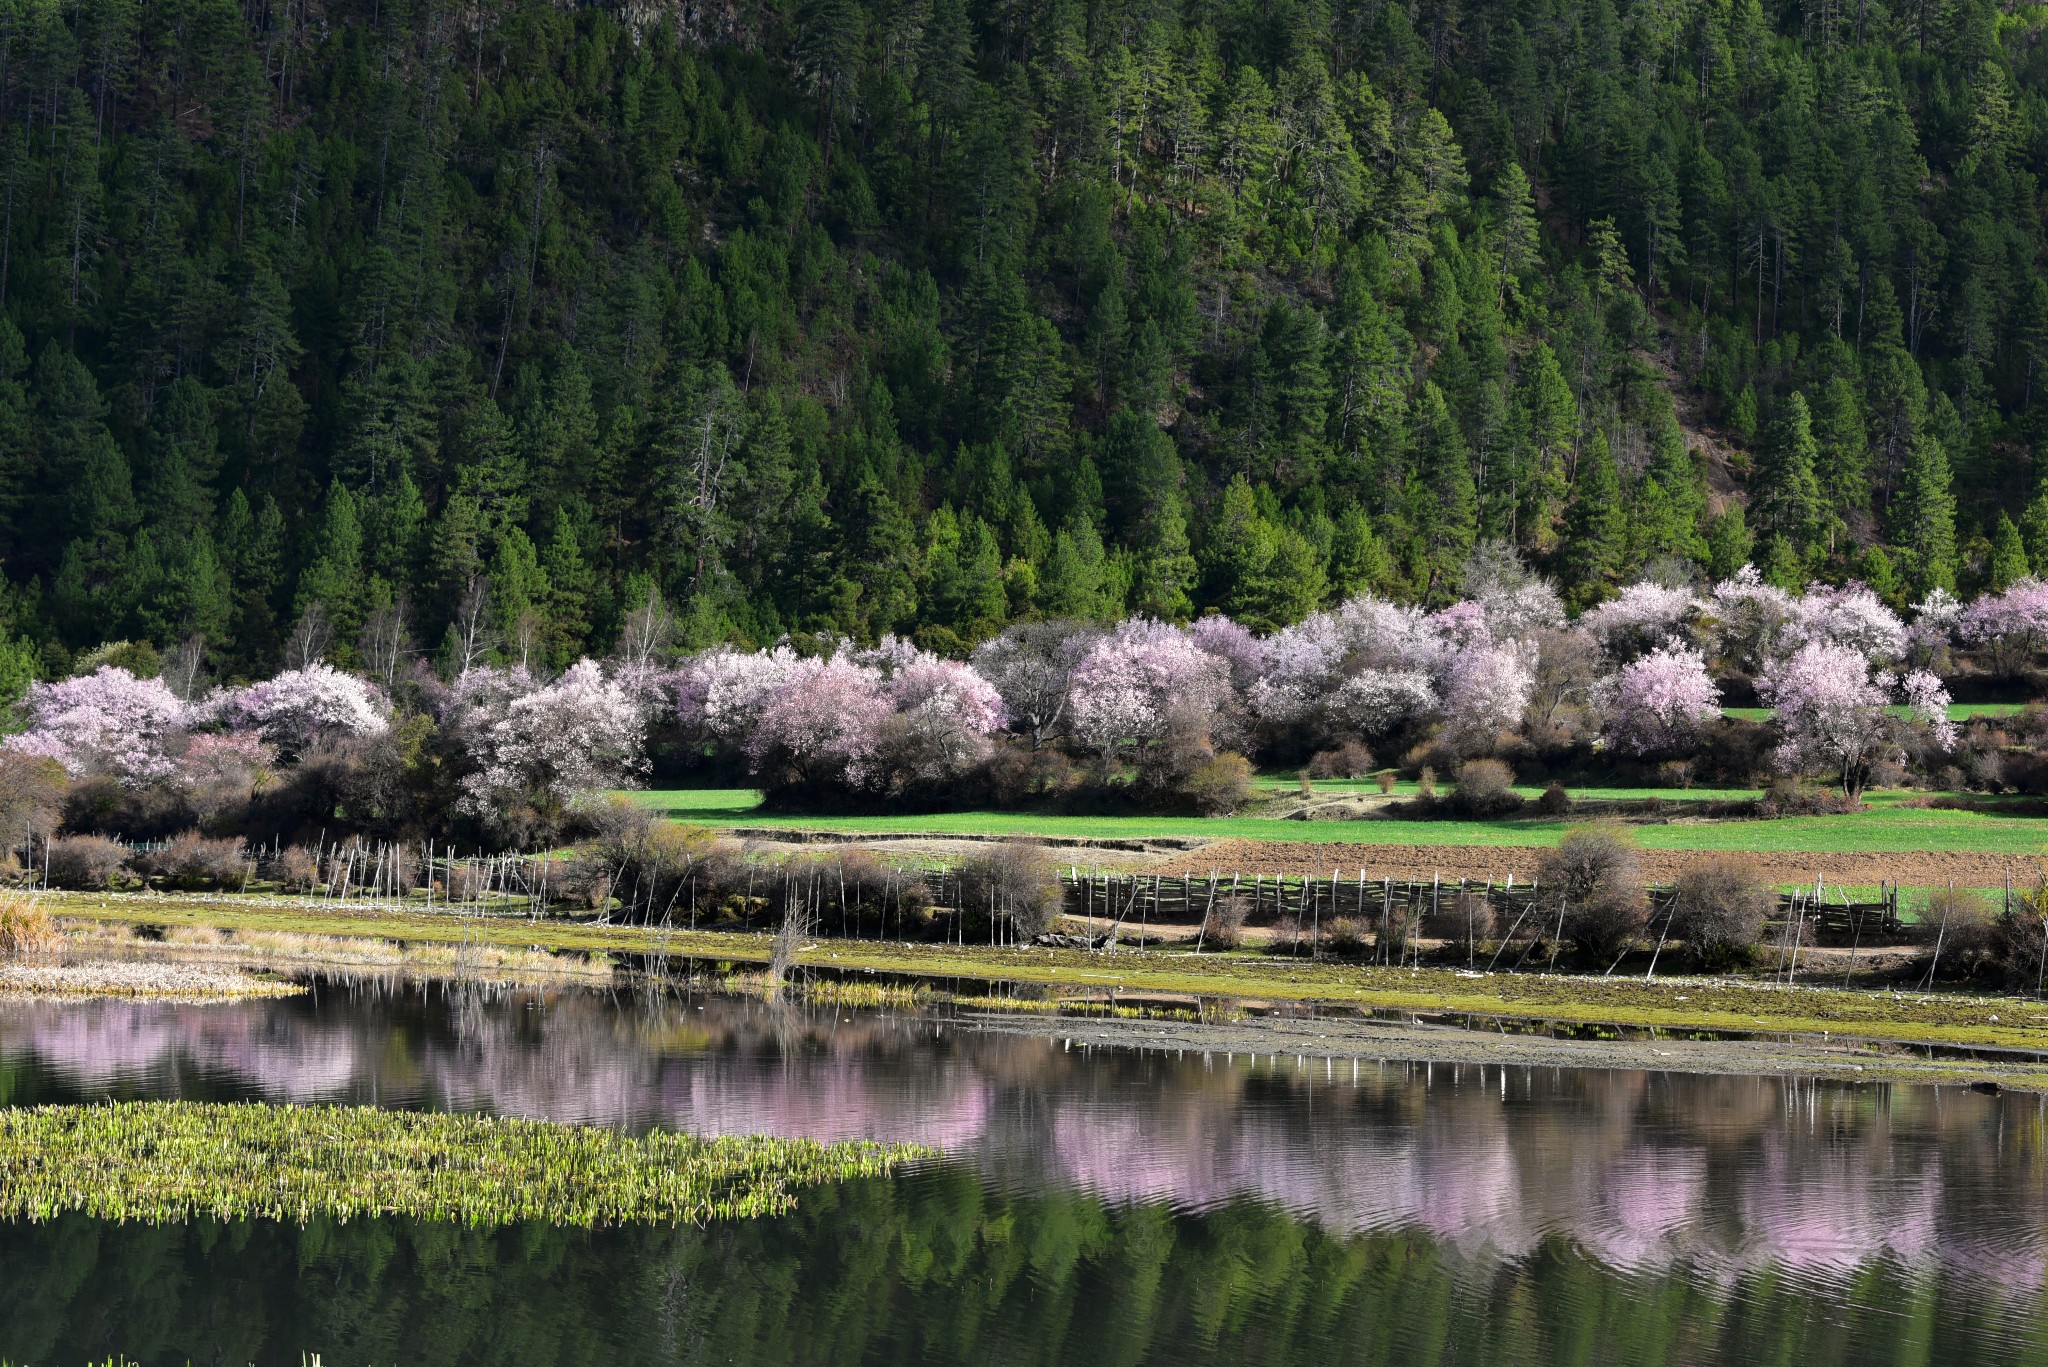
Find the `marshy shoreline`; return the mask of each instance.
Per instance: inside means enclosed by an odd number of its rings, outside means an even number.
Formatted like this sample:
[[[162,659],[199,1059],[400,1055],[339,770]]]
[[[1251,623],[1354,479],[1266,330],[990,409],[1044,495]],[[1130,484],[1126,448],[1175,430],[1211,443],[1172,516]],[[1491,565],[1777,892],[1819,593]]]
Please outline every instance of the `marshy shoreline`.
[[[2048,1055],[2014,1053],[2010,1058],[1952,1053],[1894,1041],[1800,1036],[1589,1038],[1523,1032],[1531,1021],[1499,1019],[1494,1033],[1474,1023],[1459,1024],[1269,1015],[1234,1021],[1031,1016],[979,1011],[961,1018],[964,1029],[1052,1040],[1068,1048],[1110,1048],[1208,1056],[1214,1066],[1267,1063],[1307,1074],[1309,1081],[1352,1075],[1360,1065],[1417,1064],[1453,1067],[1609,1069],[1711,1075],[1819,1079],[1837,1082],[1965,1085],[1981,1090],[2048,1092]]]
[[[790,1002],[947,1010],[965,1027],[1129,1048],[1453,1064],[1642,1069],[1707,1073],[1986,1084],[2048,1092],[2048,1004],[2023,998],[1723,978],[1631,977],[1399,968],[1248,953],[1194,955],[1182,949],[1102,953],[1021,947],[1001,949],[819,938],[801,945],[787,969]],[[389,974],[498,986],[773,991],[774,936],[513,917],[459,918],[143,895],[45,895],[63,934],[57,956],[86,979],[101,964],[112,996],[140,996],[115,980],[138,972],[213,973],[266,985],[260,995],[300,990],[291,980],[332,973]]]

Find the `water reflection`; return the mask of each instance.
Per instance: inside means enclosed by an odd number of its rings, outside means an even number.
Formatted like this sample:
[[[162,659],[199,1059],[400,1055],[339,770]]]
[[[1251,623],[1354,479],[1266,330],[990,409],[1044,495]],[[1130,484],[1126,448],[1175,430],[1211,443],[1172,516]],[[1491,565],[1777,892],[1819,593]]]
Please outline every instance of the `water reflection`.
[[[1952,1274],[2030,1298],[2048,1276],[2048,1188],[2041,1100],[1943,1089],[1641,1073],[1152,1054],[985,1033],[917,1015],[792,1010],[722,995],[649,1003],[585,990],[460,993],[437,988],[325,986],[315,997],[208,1007],[35,1003],[0,1007],[0,1095],[11,1101],[170,1094],[430,1106],[639,1127],[917,1140],[936,1145],[999,1193],[1082,1192],[1111,1204],[1205,1213],[1249,1200],[1299,1215],[1330,1236],[1409,1234],[1474,1267],[1524,1262],[1561,1243],[1611,1270],[1645,1276],[1681,1269],[1693,1284],[1731,1286],[1759,1270],[1816,1283],[1843,1283],[1875,1267]]]

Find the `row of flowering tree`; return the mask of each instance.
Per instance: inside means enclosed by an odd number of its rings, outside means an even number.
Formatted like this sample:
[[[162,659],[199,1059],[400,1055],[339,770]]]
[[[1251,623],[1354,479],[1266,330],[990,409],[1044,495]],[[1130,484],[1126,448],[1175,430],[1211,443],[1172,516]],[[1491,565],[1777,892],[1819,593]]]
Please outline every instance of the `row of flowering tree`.
[[[546,838],[564,828],[581,794],[632,784],[648,771],[650,741],[683,762],[721,764],[795,801],[1009,801],[1066,781],[1227,807],[1235,752],[1287,760],[1331,749],[1460,758],[1538,746],[1635,762],[1688,756],[1722,723],[1723,681],[1741,678],[1775,714],[1770,764],[1784,773],[1833,777],[1853,794],[1908,753],[1955,744],[1939,670],[1962,647],[2018,671],[2048,642],[2048,589],[2029,581],[1965,607],[1937,594],[1905,621],[1858,585],[1787,594],[1747,570],[1702,592],[1642,582],[1572,621],[1550,586],[1507,563],[1468,577],[1468,596],[1438,612],[1361,596],[1264,638],[1213,615],[1185,627],[1141,618],[1113,624],[1022,622],[958,662],[889,637],[875,647],[714,649],[664,663],[639,650],[609,662],[581,661],[556,678],[479,665],[446,684],[422,673],[398,705],[375,684],[320,663],[190,700],[117,667],[30,688],[6,753],[59,765],[70,778],[131,791],[178,794],[202,815],[317,774],[330,784],[302,804],[317,818],[347,820],[412,795],[415,826],[454,816],[509,839]]]

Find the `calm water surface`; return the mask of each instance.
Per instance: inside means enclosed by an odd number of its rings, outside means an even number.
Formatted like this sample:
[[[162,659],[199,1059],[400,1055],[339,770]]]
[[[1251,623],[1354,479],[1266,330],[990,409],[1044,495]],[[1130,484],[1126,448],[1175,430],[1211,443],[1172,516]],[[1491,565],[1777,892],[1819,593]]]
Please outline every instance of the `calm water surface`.
[[[309,999],[201,1007],[17,1004],[0,1008],[0,1103],[167,1096],[442,1107],[621,1126],[922,1140],[949,1160],[911,1178],[808,1192],[792,1217],[696,1230],[478,1232],[390,1219],[296,1228],[261,1222],[153,1228],[71,1220],[0,1227],[0,1355],[15,1363],[78,1363],[123,1352],[140,1363],[364,1363],[972,1363],[977,1364],[2048,1363],[2048,1132],[2040,1099],[1945,1089],[1834,1085],[1660,1074],[1137,1053],[995,1034],[932,1016],[780,1008],[725,995],[649,1000],[589,991],[497,992],[326,983]]]

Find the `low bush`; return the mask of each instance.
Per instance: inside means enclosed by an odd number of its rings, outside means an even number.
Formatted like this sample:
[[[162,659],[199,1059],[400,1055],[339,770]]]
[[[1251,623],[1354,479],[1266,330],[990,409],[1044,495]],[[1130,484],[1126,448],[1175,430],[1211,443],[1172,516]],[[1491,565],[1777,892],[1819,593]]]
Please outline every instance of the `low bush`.
[[[1716,973],[1748,963],[1763,934],[1766,920],[1777,904],[1777,894],[1753,862],[1739,857],[1717,857],[1690,865],[1677,879],[1666,934],[1685,945],[1701,968]]]
[[[312,891],[320,882],[317,856],[311,847],[303,845],[284,845],[262,864],[262,875],[287,892],[304,893]]]
[[[1498,759],[1482,758],[1465,762],[1457,769],[1451,801],[1456,810],[1468,816],[1483,818],[1500,816],[1518,810],[1525,800],[1513,789],[1514,775],[1508,765]]]
[[[1224,752],[1196,765],[1180,784],[1180,792],[1197,813],[1207,816],[1228,815],[1238,810],[1251,796],[1254,769],[1249,760],[1236,753]]]
[[[1483,892],[1461,890],[1443,898],[1438,911],[1425,918],[1423,929],[1425,938],[1436,938],[1455,948],[1457,954],[1469,957],[1477,953],[1478,945],[1493,940],[1498,930],[1497,911]]]
[[[1308,776],[1319,779],[1360,779],[1368,776],[1375,767],[1374,755],[1364,744],[1356,740],[1347,740],[1338,747],[1321,751],[1312,756],[1307,767]]]
[[[1218,898],[1206,912],[1199,936],[1202,947],[1226,950],[1238,949],[1243,942],[1243,928],[1250,909],[1250,899],[1240,895],[1226,895]]]
[[[1351,957],[1362,953],[1367,946],[1367,937],[1363,928],[1350,917],[1336,917],[1323,924],[1321,929],[1322,947],[1332,953],[1340,956]]]
[[[1636,852],[1624,827],[1598,825],[1568,830],[1558,846],[1545,852],[1539,861],[1538,874],[1543,911],[1560,916],[1564,935],[1583,956],[1596,963],[1612,962],[1642,932],[1647,920],[1647,903],[1641,883]]]
[[[954,869],[962,909],[973,915],[993,915],[1003,922],[1014,938],[1024,941],[1051,930],[1061,911],[1064,895],[1057,868],[1044,847],[1027,841],[1008,841],[966,860]]]
[[[1934,957],[1930,969],[1944,977],[1973,977],[1990,970],[2000,972],[1999,951],[2007,946],[2002,941],[1993,912],[1984,895],[1976,890],[1947,887],[1932,889],[1920,914],[1920,932]]]
[[[181,891],[210,891],[242,887],[250,872],[247,853],[240,839],[209,839],[196,831],[187,831],[173,838],[166,846],[137,853],[130,861],[131,867],[146,880],[160,880],[163,886]]]
[[[117,841],[97,835],[58,837],[48,847],[46,873],[50,886],[71,890],[108,890],[127,882],[128,849]]]
[[[1841,814],[1859,810],[1860,804],[1854,803],[1840,790],[1824,788],[1818,785],[1781,777],[1772,780],[1759,804],[1761,814],[1769,817]]]
[[[1562,816],[1567,814],[1573,809],[1573,799],[1560,781],[1552,780],[1535,802],[1535,809],[1541,814],[1547,816]]]

